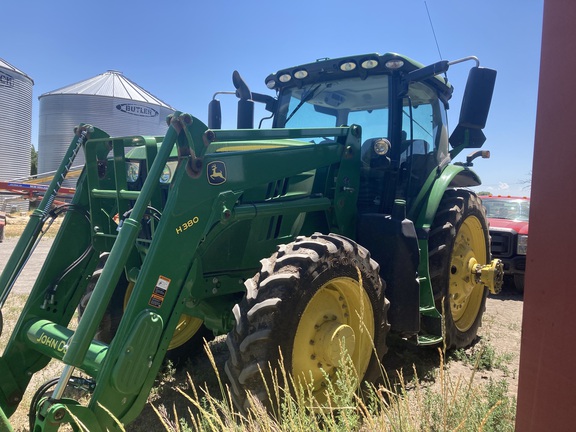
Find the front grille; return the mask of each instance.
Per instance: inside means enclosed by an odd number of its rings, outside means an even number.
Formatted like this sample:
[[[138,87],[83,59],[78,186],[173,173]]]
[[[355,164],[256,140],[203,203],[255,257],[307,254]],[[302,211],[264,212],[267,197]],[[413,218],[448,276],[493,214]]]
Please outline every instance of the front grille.
[[[492,255],[497,258],[510,257],[514,254],[514,233],[507,231],[500,231],[490,230],[491,242],[491,247]]]

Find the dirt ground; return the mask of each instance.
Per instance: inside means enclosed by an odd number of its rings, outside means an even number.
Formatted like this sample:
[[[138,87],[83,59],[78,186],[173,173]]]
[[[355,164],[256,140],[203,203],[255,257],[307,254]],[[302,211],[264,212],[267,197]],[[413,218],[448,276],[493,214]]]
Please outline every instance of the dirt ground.
[[[505,379],[508,383],[510,396],[516,396],[518,387],[518,377],[523,301],[522,296],[506,285],[503,292],[496,296],[489,296],[477,343],[465,352],[473,357],[475,352],[487,347],[493,351],[494,356],[491,370],[483,369],[474,373],[470,362],[452,356],[448,356],[448,367],[452,376],[461,376],[464,381],[473,376],[474,382]],[[397,368],[402,368],[406,374],[411,374],[412,364],[416,364],[418,376],[421,378],[427,375],[433,376],[438,367],[439,357],[436,348],[422,348],[400,343],[391,347],[384,360],[385,367],[391,371]],[[219,390],[214,380],[212,367],[204,354],[189,362],[184,370],[177,373],[154,389],[150,399],[156,406],[163,404],[167,407],[171,407],[173,402],[180,405],[174,386],[182,387],[186,377],[186,372],[190,373],[195,382],[212,382],[217,395]],[[41,240],[14,288],[14,295],[23,302],[53,242],[53,238],[46,238]],[[151,408],[147,406],[139,418],[128,430],[138,431],[161,430],[161,426]],[[219,337],[211,345],[221,376],[225,376],[223,368],[227,355],[224,337]],[[2,271],[19,238],[7,237],[0,245],[0,271]],[[26,414],[28,406],[21,406],[12,419],[18,430],[26,430],[27,422]],[[43,375],[49,378],[57,376],[60,365],[54,362]],[[14,324],[5,322],[4,334],[0,339],[0,348],[6,343],[10,327]],[[47,378],[37,380],[36,386],[44,382]],[[3,313],[6,322],[8,317]]]

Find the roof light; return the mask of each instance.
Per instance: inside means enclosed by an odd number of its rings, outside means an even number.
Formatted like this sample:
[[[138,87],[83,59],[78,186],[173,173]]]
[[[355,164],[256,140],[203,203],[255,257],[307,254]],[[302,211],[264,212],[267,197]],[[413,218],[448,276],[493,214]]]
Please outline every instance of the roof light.
[[[366,59],[368,60],[364,60],[361,64],[361,67],[364,69],[372,69],[378,66],[379,62],[377,60],[373,59]]]
[[[308,72],[306,70],[302,69],[294,72],[294,78],[299,79],[303,79],[307,77],[308,76]]]
[[[347,61],[349,62],[345,62],[340,65],[340,69],[345,72],[351,71],[355,69],[357,65],[356,64],[356,63],[352,61]]]
[[[290,74],[287,73],[280,75],[279,78],[278,78],[280,82],[285,83],[289,82],[291,79],[292,78]]]
[[[272,79],[266,82],[266,86],[270,89],[274,89],[276,85],[276,83],[274,79]]]
[[[400,68],[404,65],[404,61],[400,59],[393,59],[386,62],[385,65],[388,69],[395,70]]]

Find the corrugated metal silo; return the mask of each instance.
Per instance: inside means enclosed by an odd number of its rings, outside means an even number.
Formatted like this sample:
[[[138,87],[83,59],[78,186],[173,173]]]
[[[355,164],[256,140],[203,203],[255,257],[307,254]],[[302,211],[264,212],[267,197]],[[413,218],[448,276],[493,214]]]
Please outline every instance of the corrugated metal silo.
[[[23,72],[4,60],[0,58],[0,180],[10,180],[19,179],[30,176],[31,150],[32,93],[33,80]],[[23,201],[13,196],[0,196],[0,211],[28,211],[28,201]]]
[[[175,110],[133,82],[117,71],[107,71],[107,72],[81,82],[43,94],[39,98],[39,132],[38,143],[39,173],[57,170],[73,137],[73,128],[81,123],[92,124],[113,136],[138,135],[163,135],[167,129],[165,118]],[[80,152],[73,165],[77,166],[84,164],[84,154]]]
[[[32,101],[32,94],[33,80],[24,73],[0,58],[0,180],[10,180],[30,176]]]

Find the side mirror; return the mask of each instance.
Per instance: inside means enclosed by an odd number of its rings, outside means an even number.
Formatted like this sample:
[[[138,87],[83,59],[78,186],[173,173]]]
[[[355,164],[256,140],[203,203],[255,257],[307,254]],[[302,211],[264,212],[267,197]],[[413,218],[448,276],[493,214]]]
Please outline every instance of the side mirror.
[[[483,145],[485,138],[481,131],[485,126],[491,103],[495,82],[497,72],[493,69],[474,67],[470,70],[465,90],[458,124],[450,138],[450,144],[454,147],[460,146],[466,141],[468,141],[467,148],[478,148]]]
[[[208,129],[221,129],[222,119],[221,105],[219,100],[214,99],[209,103],[208,110]]]
[[[484,129],[491,103],[495,82],[497,72],[492,69],[475,67],[470,70],[463,98],[459,121],[459,125],[469,128],[476,129]]]

